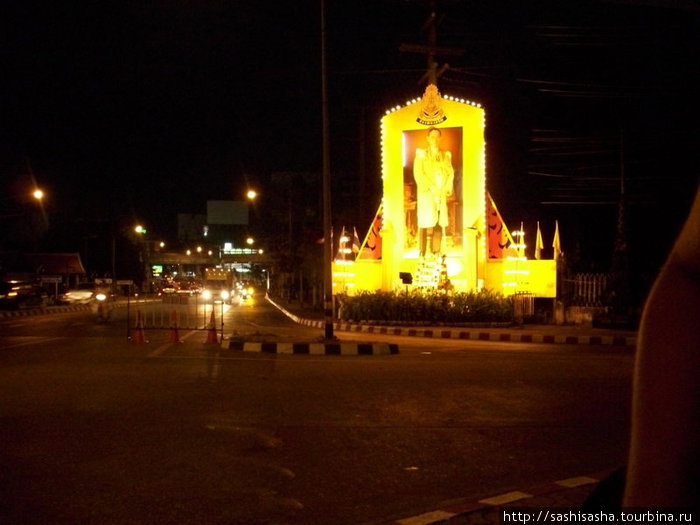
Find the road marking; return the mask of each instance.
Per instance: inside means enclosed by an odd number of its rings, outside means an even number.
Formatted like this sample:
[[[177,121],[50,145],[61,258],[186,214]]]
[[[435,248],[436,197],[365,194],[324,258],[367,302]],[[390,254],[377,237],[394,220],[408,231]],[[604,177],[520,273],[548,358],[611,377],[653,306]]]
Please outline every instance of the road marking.
[[[58,340],[65,339],[65,337],[54,337],[32,336],[14,336],[10,339],[21,339],[25,340],[25,341],[12,344],[2,345],[2,349],[6,349],[31,345],[45,342]]]
[[[169,348],[174,345],[177,345],[178,343],[167,342],[155,348],[152,352],[148,354],[148,358],[153,358],[158,357]],[[182,336],[180,339],[183,341],[198,332],[194,331],[190,331]]]
[[[403,525],[427,525],[446,520],[455,516],[455,514],[453,513],[440,510],[437,510],[409,518],[398,520],[396,523]]]
[[[523,499],[529,498],[532,496],[530,494],[518,491],[514,491],[493,497],[480,500],[479,499],[479,503],[483,503],[496,506],[502,505],[507,503],[511,503]]]
[[[578,477],[570,478],[563,480],[558,481],[555,483],[564,487],[571,488],[594,483],[598,483],[598,480],[587,476],[582,476]]]

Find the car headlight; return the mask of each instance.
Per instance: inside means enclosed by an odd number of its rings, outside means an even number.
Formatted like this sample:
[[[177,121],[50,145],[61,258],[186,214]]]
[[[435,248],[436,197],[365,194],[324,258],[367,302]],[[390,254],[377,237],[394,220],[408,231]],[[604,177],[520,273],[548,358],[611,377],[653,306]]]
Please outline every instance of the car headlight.
[[[97,293],[95,297],[98,301],[105,301],[107,297],[104,293]]]
[[[221,298],[225,300],[229,299],[230,294],[229,293],[227,290],[222,290],[221,293]]]
[[[211,291],[207,290],[204,290],[202,293],[202,297],[206,300],[212,299],[211,298],[212,296]]]

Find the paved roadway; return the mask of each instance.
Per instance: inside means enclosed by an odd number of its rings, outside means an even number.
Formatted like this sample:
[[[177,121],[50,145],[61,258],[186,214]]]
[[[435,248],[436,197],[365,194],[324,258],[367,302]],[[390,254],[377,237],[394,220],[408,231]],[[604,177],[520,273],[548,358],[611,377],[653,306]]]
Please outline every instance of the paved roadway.
[[[385,523],[462,500],[471,500],[619,466],[625,458],[633,354],[629,348],[576,345],[549,345],[371,336],[399,343],[399,355],[369,356],[270,355],[227,351],[219,345],[205,345],[206,331],[180,331],[182,343],[167,343],[169,331],[147,331],[148,345],[127,342],[122,309],[109,324],[96,324],[88,311],[0,320],[0,523],[218,523],[333,524]],[[229,309],[224,318],[227,333],[313,337],[321,333],[294,324],[262,299]],[[357,334],[336,334],[342,339],[358,338]]]

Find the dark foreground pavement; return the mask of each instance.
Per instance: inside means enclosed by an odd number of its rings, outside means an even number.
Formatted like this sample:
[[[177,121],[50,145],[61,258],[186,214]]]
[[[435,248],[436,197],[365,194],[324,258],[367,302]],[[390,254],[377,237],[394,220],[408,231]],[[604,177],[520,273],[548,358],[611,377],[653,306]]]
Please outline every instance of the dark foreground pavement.
[[[450,502],[441,508],[431,509],[421,514],[388,520],[385,524],[408,525],[451,524],[496,524],[505,523],[504,518],[523,518],[520,522],[535,521],[540,509],[564,509],[575,512],[588,510],[589,506],[596,506],[592,494],[600,490],[600,482],[611,479],[615,474],[612,470],[594,473],[581,473],[577,476],[533,487],[528,487],[474,501],[468,500]],[[636,346],[636,332],[629,330],[613,330],[593,327],[589,325],[527,325],[506,327],[474,326],[424,326],[420,327],[394,326],[341,322],[335,321],[334,330],[364,334],[375,334],[431,338],[545,344],[558,344],[607,345],[631,347]],[[267,297],[268,301],[297,323],[314,328],[324,328],[324,321],[320,312],[299,305]],[[526,513],[533,512],[529,517],[510,515],[505,517],[504,513],[517,512]],[[613,486],[612,494],[605,494],[615,500],[615,493],[621,486]],[[246,350],[255,350],[255,346]]]
[[[385,524],[417,525],[439,523],[449,524],[504,523],[504,513],[513,509],[567,509],[580,509],[603,479],[609,476],[611,472],[572,472],[572,477],[559,480],[544,480],[545,484],[533,487],[524,487],[501,494],[496,494],[475,501],[467,500],[455,500],[411,516],[388,516]],[[634,346],[636,341],[636,333],[627,331],[612,331],[583,325],[579,326],[530,325],[509,327],[424,326],[419,328],[336,323],[334,328],[339,331],[363,334],[374,334],[503,342]],[[397,353],[398,347],[386,345],[369,348],[358,345],[335,346],[328,342],[315,346],[307,342],[283,341],[252,341],[227,338],[222,343],[227,349],[279,353],[295,353],[295,344],[309,345],[299,353]],[[318,312],[271,300],[269,301],[297,323],[314,328],[323,328],[323,322]],[[36,315],[43,312],[23,311],[12,315]],[[55,308],[56,312],[66,312],[65,308]]]

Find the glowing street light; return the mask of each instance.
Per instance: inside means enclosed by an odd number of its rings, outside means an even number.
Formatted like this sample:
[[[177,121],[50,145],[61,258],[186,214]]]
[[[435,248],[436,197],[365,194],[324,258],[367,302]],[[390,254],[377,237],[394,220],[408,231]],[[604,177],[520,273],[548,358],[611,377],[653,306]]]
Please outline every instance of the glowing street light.
[[[34,251],[37,251],[40,237],[49,229],[49,220],[42,201],[44,194],[36,185],[32,184],[33,189],[25,188],[17,194],[10,194],[6,191],[0,195],[0,229],[3,233],[7,231],[17,230],[18,240],[32,242]],[[19,228],[20,224],[27,225]]]
[[[252,203],[249,209],[249,223],[252,224],[252,218],[257,215],[256,213],[255,206],[254,202],[258,195],[257,191],[253,189],[248,189],[246,196],[248,200]],[[249,236],[245,241],[248,246],[252,246],[254,242],[253,238]]]
[[[40,188],[36,187],[30,192],[28,191],[23,191],[20,193],[8,195],[9,194],[3,194],[0,198],[3,204],[12,202],[19,204],[26,204],[32,200],[32,199],[36,201],[41,202],[45,195],[43,191]]]

